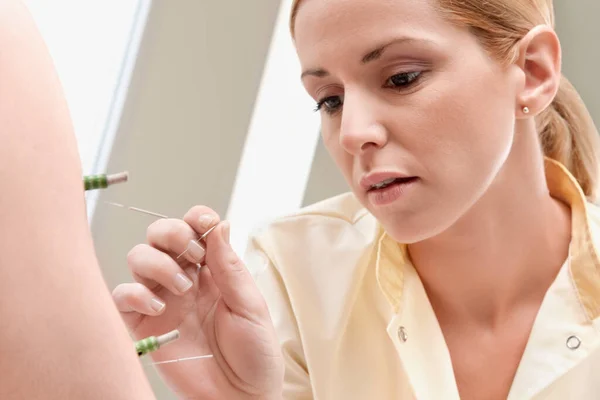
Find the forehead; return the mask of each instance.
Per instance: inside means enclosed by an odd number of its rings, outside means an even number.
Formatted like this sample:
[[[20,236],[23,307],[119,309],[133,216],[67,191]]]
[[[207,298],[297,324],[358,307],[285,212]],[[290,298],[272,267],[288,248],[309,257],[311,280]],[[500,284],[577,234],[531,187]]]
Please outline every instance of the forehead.
[[[296,48],[303,66],[308,67],[327,59],[343,57],[351,54],[356,57],[365,52],[396,37],[408,37],[432,41],[440,44],[447,43],[458,33],[456,28],[444,19],[436,8],[435,0],[302,0],[300,4],[294,28]]]

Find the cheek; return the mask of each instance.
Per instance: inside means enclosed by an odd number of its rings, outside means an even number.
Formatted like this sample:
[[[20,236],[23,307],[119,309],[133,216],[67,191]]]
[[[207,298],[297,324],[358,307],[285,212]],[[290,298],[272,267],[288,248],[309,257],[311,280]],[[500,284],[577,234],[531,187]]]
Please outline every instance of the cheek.
[[[450,74],[451,78],[441,78],[423,92],[421,101],[422,107],[414,116],[413,123],[421,139],[415,143],[413,151],[420,161],[425,161],[423,167],[433,175],[455,184],[459,181],[470,182],[481,180],[495,170],[499,162],[503,162],[511,145],[514,128],[514,115],[511,96],[500,84],[498,76],[484,72],[477,74],[472,73],[461,75],[456,73]]]
[[[329,125],[334,125],[323,122],[322,127],[322,137],[323,143],[329,154],[347,182],[353,188],[352,179],[353,159],[351,155],[343,149],[339,142],[338,134],[333,130],[338,129],[333,126],[327,126]]]

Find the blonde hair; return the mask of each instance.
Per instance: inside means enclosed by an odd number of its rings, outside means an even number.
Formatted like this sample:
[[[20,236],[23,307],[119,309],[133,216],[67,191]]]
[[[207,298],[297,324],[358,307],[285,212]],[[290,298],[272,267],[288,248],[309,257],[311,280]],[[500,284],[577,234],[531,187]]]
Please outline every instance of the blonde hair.
[[[588,199],[592,201],[597,201],[600,167],[600,139],[593,121],[585,105],[576,90],[566,78],[562,76],[558,92],[552,104],[535,119],[543,152],[546,156],[563,164],[575,177]],[[493,57],[505,65],[515,62],[517,55],[516,45],[534,26],[546,24],[554,28],[554,12],[552,0],[487,0],[483,2],[479,0],[436,0],[440,11],[446,18],[457,25],[469,28],[479,40],[486,51]],[[293,36],[295,21],[301,0],[293,0],[290,27]]]

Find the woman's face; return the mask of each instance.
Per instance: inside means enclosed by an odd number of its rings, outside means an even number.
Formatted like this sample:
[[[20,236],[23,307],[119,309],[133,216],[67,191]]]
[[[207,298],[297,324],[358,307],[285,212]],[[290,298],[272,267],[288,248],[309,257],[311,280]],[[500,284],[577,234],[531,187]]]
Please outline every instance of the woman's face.
[[[322,117],[322,132],[325,145],[358,198],[396,240],[407,244],[422,240],[446,230],[472,207],[491,185],[510,152],[514,136],[518,91],[525,79],[513,68],[503,68],[487,54],[468,30],[459,28],[442,19],[431,0],[304,0],[300,6],[295,26],[296,45],[303,71],[303,84],[316,102]]]

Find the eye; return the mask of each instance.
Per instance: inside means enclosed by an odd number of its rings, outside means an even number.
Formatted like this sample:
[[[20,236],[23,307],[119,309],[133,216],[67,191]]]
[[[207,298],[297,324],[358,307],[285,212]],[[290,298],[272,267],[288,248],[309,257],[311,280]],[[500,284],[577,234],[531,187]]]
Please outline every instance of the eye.
[[[393,88],[404,88],[409,86],[412,84],[421,76],[422,72],[420,71],[411,72],[401,73],[394,75],[387,80],[385,86]]]
[[[343,102],[340,96],[330,96],[322,99],[318,101],[315,111],[318,111],[322,109],[329,114],[332,114],[339,110],[343,103]]]

